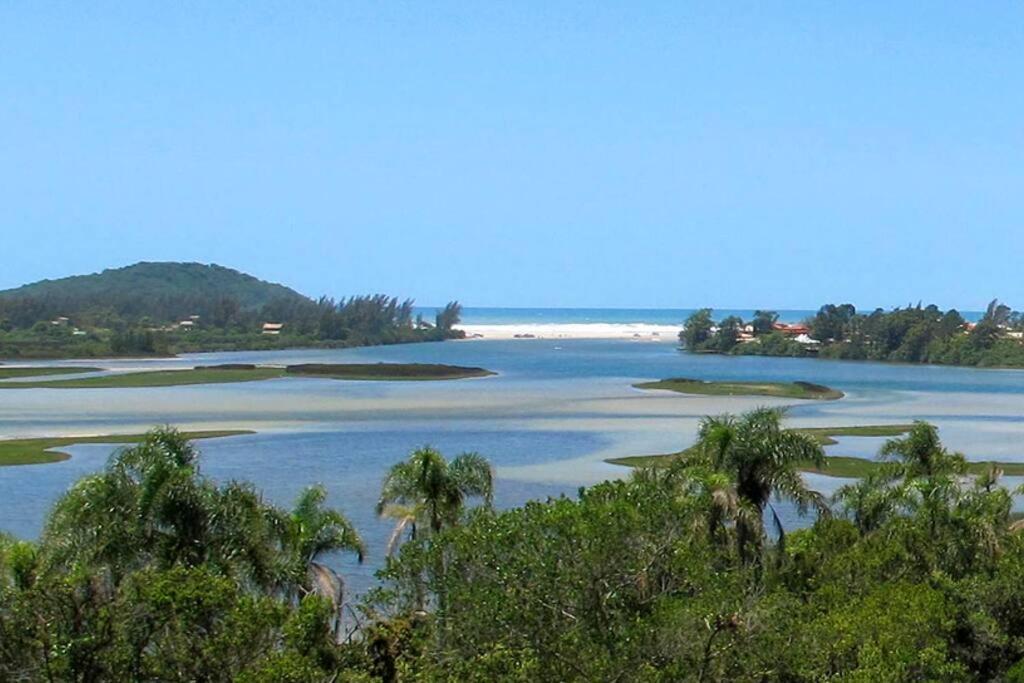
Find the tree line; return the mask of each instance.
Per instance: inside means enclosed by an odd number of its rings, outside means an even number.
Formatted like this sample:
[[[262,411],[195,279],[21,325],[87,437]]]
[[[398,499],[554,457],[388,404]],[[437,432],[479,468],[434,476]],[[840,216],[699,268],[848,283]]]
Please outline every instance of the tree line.
[[[309,487],[288,510],[270,505],[247,483],[216,484],[204,477],[194,449],[173,430],[154,430],[143,444],[115,453],[105,471],[82,479],[52,508],[40,541],[0,540],[0,679],[13,680],[396,681],[811,681],[1024,680],[1024,541],[997,469],[969,480],[964,455],[948,451],[927,422],[884,444],[876,472],[827,498],[807,488],[797,468],[825,457],[818,442],[785,426],[779,411],[759,409],[743,415],[705,418],[695,447],[669,465],[580,490],[578,497],[536,501],[502,512],[492,509],[493,477],[488,461],[473,453],[448,460],[433,448],[419,449],[387,472],[376,512],[396,521],[379,586],[359,601],[345,600],[343,578],[329,568],[332,553],[363,553],[361,537],[342,515],[326,506],[323,488]],[[809,515],[805,529],[786,529],[777,507],[784,499]]]
[[[451,301],[430,322],[414,312],[414,301],[385,295],[367,295],[337,299],[322,297],[316,301],[299,297],[278,298],[255,309],[245,309],[238,299],[226,296],[211,300],[182,297],[170,301],[158,297],[139,309],[116,300],[74,309],[66,308],[59,297],[40,299],[25,297],[0,298],[0,356],[55,357],[154,354],[163,355],[176,352],[278,348],[288,346],[356,346],[442,340],[461,337],[462,333],[453,327],[460,322],[461,304]],[[265,322],[281,323],[283,327],[278,335],[262,335]]]
[[[808,340],[796,341],[791,334],[772,328],[779,318],[776,311],[757,311],[749,323],[734,315],[715,322],[711,308],[699,309],[688,318],[680,335],[680,342],[687,350],[748,355],[791,356],[817,356],[826,358],[978,366],[1024,367],[1024,315],[993,299],[977,323],[970,323],[955,309],[943,311],[934,305],[923,306],[919,304],[887,311],[879,308],[867,313],[860,312],[851,304],[827,304],[801,323],[808,328]]]

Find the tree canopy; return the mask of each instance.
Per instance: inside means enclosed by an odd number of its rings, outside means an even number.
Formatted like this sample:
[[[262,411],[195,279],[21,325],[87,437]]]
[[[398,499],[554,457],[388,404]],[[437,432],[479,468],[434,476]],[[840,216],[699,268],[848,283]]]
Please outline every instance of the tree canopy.
[[[851,304],[827,304],[801,323],[800,331],[806,338],[785,329],[775,329],[779,317],[775,311],[757,310],[749,324],[733,315],[715,323],[712,309],[701,309],[688,319],[680,336],[683,346],[692,351],[727,353],[739,355],[798,356],[818,356],[826,358],[976,366],[1024,367],[1024,316],[994,299],[977,323],[969,324],[957,310],[943,311],[934,305],[924,306],[920,304],[889,310],[878,309],[861,313]],[[750,334],[741,339],[738,331],[743,328],[750,330]]]
[[[317,486],[306,489],[289,510],[269,505],[247,484],[207,480],[195,449],[171,429],[156,430],[141,445],[117,452],[102,472],[81,479],[54,507],[38,543],[0,535],[0,680],[430,681],[962,681],[1024,681],[1024,540],[998,470],[967,478],[965,457],[945,449],[934,426],[922,422],[882,446],[873,476],[841,487],[831,504],[807,489],[793,463],[823,458],[819,445],[786,428],[780,413],[764,409],[737,416],[708,417],[701,426],[699,446],[670,464],[558,497],[496,512],[489,506],[493,479],[486,460],[470,453],[450,460],[426,446],[393,467],[382,487],[380,512],[399,505],[425,531],[409,538],[378,574],[381,584],[355,604],[340,592],[342,577],[328,570],[332,553],[362,554],[362,539]],[[772,508],[786,498],[807,509],[803,524],[783,529]]]

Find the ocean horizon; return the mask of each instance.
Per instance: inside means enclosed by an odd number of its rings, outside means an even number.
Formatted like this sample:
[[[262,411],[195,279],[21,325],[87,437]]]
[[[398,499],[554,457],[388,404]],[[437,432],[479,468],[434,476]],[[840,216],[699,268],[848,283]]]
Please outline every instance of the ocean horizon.
[[[579,324],[637,324],[681,327],[686,318],[698,309],[692,308],[537,307],[463,307],[462,322],[467,325]],[[795,323],[815,315],[818,309],[776,309],[780,322]],[[737,316],[747,320],[753,317],[756,309],[713,308],[713,316],[717,320],[730,316]],[[982,317],[983,311],[960,311],[965,320],[976,321]],[[440,307],[425,307],[415,309],[422,314],[429,320]]]

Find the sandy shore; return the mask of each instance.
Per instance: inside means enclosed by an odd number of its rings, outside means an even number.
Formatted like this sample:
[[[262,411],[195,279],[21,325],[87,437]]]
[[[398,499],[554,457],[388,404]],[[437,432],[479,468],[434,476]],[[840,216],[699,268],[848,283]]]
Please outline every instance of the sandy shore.
[[[633,323],[622,324],[604,323],[524,323],[522,324],[472,324],[460,325],[469,339],[625,339],[671,343],[677,343],[680,326]]]

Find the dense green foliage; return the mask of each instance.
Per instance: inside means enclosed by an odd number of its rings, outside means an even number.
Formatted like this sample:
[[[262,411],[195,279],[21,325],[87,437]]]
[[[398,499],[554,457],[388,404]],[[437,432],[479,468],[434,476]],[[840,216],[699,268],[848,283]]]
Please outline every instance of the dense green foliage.
[[[252,487],[232,482],[218,486],[201,475],[193,448],[177,432],[157,429],[139,445],[116,454],[103,472],[81,479],[52,509],[39,544],[0,537],[0,680],[178,680],[233,681],[315,680],[337,664],[336,636],[342,599],[340,578],[321,564],[322,555],[344,549],[362,554],[362,543],[345,518],[323,506],[324,492],[316,488],[305,491],[291,512],[267,505]]]
[[[941,311],[936,305],[899,307],[888,312],[878,308],[869,313],[860,313],[850,304],[822,306],[816,314],[803,323],[809,328],[808,336],[817,343],[801,343],[783,332],[771,328],[778,316],[770,311],[758,311],[750,325],[751,338],[744,344],[739,335],[745,324],[740,318],[728,317],[714,324],[711,309],[702,309],[688,319],[680,336],[681,343],[690,351],[775,356],[804,356],[815,355],[825,358],[996,367],[1024,367],[1024,316],[993,300],[977,324],[968,324],[957,310]]]
[[[212,318],[230,315],[232,307],[244,310],[258,309],[275,301],[302,301],[306,297],[283,285],[266,282],[238,271],[213,264],[157,262],[142,262],[126,267],[106,270],[100,273],[67,277],[55,280],[45,280],[0,292],[0,299],[12,303],[15,312],[34,305],[38,310],[28,317],[37,320],[47,320],[60,315],[79,315],[96,308],[98,302],[104,302],[120,316],[133,318],[148,316],[156,320],[180,320],[194,314]],[[224,307],[227,301],[233,302],[234,306]]]
[[[1017,681],[1024,672],[1024,541],[1011,517],[1011,494],[998,483],[998,470],[965,480],[966,460],[943,447],[934,428],[922,422],[885,444],[873,476],[841,488],[831,505],[804,486],[796,463],[821,457],[819,440],[781,425],[779,412],[765,410],[704,420],[693,458],[586,489],[576,499],[558,498],[496,513],[490,506],[491,473],[486,461],[473,453],[450,460],[426,447],[395,466],[384,481],[378,512],[396,517],[400,530],[416,528],[380,574],[383,583],[362,602],[351,638],[340,620],[341,582],[321,561],[340,549],[361,553],[361,540],[342,516],[324,506],[324,490],[309,488],[290,511],[268,506],[250,487],[235,483],[216,485],[201,476],[192,449],[174,432],[155,431],[144,444],[116,455],[104,472],[83,479],[54,507],[39,543],[0,539],[0,680],[402,681]],[[807,528],[782,530],[774,505],[782,497],[818,514]],[[467,507],[474,496],[486,504]]]
[[[702,429],[702,460],[641,472],[629,481],[610,482],[582,491],[579,499],[537,502],[497,515],[481,511],[426,543],[405,545],[400,560],[391,564],[377,604],[395,616],[415,609],[416,587],[424,576],[430,593],[445,596],[419,627],[415,641],[395,639],[392,667],[410,680],[820,681],[1017,680],[1024,651],[1024,544],[1010,521],[1010,495],[990,476],[962,483],[963,457],[945,452],[930,425],[915,425],[909,436],[891,441],[884,450],[885,473],[841,492],[835,514],[822,514],[810,528],[782,535],[766,533],[758,521],[777,491],[810,505],[821,504],[793,478],[792,462],[809,455],[814,446],[779,428],[768,412],[707,421]]]
[[[338,347],[440,340],[461,336],[453,327],[458,323],[462,307],[454,301],[438,312],[433,324],[415,316],[413,302],[383,295],[359,296],[337,300],[325,296],[315,301],[281,285],[272,284],[221,266],[190,263],[144,263],[96,274],[41,282],[0,292],[0,357],[97,357],[113,355],[164,355],[183,352],[284,348],[298,346]],[[277,334],[263,334],[263,324],[269,322],[284,325]]]

